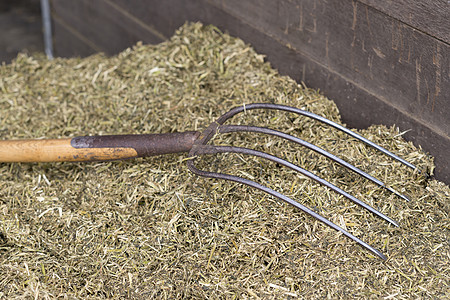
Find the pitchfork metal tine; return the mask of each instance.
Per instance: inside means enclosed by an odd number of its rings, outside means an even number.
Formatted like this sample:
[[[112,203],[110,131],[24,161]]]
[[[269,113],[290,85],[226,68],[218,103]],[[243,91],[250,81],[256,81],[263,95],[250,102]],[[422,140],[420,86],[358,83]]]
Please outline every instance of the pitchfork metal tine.
[[[400,197],[405,200],[410,201],[410,199],[393,189],[389,187],[383,182],[365,172],[349,163],[319,147],[294,136],[275,130],[264,127],[251,126],[241,125],[222,125],[217,128],[219,133],[246,132],[254,132],[272,135],[285,139],[306,147],[336,162],[358,174],[380,186],[384,188],[390,192]]]
[[[285,160],[267,153],[246,148],[242,147],[224,146],[204,145],[200,147],[196,153],[198,155],[208,154],[225,153],[239,153],[251,155],[259,157],[278,163],[298,172],[314,180],[340,194],[362,207],[366,209],[376,215],[388,222],[398,227],[398,223],[383,214],[362,201],[344,191],[336,186],[316,175],[296,165]]]
[[[188,167],[192,172],[200,176],[232,181],[247,185],[256,188],[280,199],[298,208],[304,212],[334,229],[341,232],[346,236],[384,260],[388,259],[380,251],[354,236],[342,228],[308,208],[294,200],[282,194],[256,182],[240,177],[228,174],[206,171],[198,169],[195,165],[195,158],[205,154],[228,153],[241,153],[255,156],[270,160],[290,168],[324,185],[394,225],[398,227],[398,223],[383,214],[365,203],[320,177],[298,166],[278,157],[263,152],[241,147],[206,145],[217,133],[246,132],[255,132],[277,136],[289,140],[306,147],[344,166],[360,175],[404,199],[410,201],[407,197],[402,195],[379,180],[330,153],[312,144],[290,135],[279,131],[263,127],[234,125],[222,125],[230,118],[239,113],[254,109],[266,109],[279,110],[294,113],[312,118],[335,128],[380,151],[394,159],[411,168],[417,171],[417,167],[378,145],[340,125],[325,118],[312,113],[297,108],[281,105],[265,103],[255,103],[234,108],[229,111],[220,117],[205,130],[201,134],[195,142],[189,154]]]
[[[372,147],[376,149],[407,166],[415,170],[419,169],[414,165],[394,154],[382,147],[376,144],[356,133],[332,121],[320,116],[310,112],[306,111],[293,107],[282,105],[267,103],[253,103],[237,107],[232,109],[220,117],[216,122],[221,125],[227,120],[233,116],[241,112],[254,109],[265,109],[278,110],[285,111],[309,117],[316,120],[333,127]]]
[[[256,188],[292,205],[332,228],[342,233],[346,236],[371,252],[385,261],[387,257],[381,253],[381,252],[370,245],[359,239],[341,227],[330,221],[312,210],[292,199],[274,190],[251,180],[228,174],[205,171],[197,168],[194,163],[194,159],[190,159],[187,163],[188,167],[194,174],[205,177],[210,178],[220,179],[237,182],[251,187]],[[238,147],[215,146],[209,145],[199,145],[193,148],[189,156],[194,158],[198,155],[209,154],[213,154],[221,152],[239,152],[239,150],[235,151],[227,151],[232,149],[226,149],[229,148],[240,148]],[[243,148],[250,151],[248,154],[254,155],[254,150]],[[276,158],[273,155],[272,158]]]

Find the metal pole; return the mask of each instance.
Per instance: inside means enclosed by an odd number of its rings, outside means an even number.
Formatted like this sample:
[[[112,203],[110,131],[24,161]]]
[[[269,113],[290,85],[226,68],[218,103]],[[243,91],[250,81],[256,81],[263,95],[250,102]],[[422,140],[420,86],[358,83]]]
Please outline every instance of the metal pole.
[[[51,23],[50,12],[50,8],[49,1],[47,0],[42,0],[40,1],[41,5],[41,10],[43,27],[44,39],[45,52],[49,60],[53,60],[53,55],[52,34]]]

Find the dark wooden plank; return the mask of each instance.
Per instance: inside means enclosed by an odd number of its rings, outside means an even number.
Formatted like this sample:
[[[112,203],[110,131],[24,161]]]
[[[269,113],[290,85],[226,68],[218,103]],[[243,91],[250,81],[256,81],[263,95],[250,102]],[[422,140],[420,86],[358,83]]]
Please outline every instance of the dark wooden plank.
[[[366,0],[357,0],[379,10],[387,15],[399,20],[404,23],[420,31],[424,32],[445,42],[450,45],[450,2],[446,0]]]
[[[271,37],[278,42],[295,49],[312,60],[322,64],[332,72],[337,73],[391,105],[405,114],[425,121],[431,126],[450,136],[450,120],[448,116],[450,105],[447,98],[450,93],[449,60],[450,46],[387,16],[371,8],[356,2],[342,1],[335,5],[323,0],[294,2],[286,1],[231,0],[227,1],[210,0],[230,14]]]
[[[53,24],[53,29],[52,36],[53,34],[54,54],[55,56],[64,57],[83,57],[88,56],[95,53],[104,51],[100,49],[95,45],[88,40],[80,33],[70,26],[62,19],[54,15],[52,16]]]
[[[131,15],[122,10],[111,2],[106,0],[91,1],[85,0],[74,1],[52,0],[52,9],[54,17],[64,21],[67,28],[72,28],[72,30],[79,33],[97,49],[100,49],[107,54],[114,54],[135,43],[141,41],[148,43],[155,43],[163,41],[166,37],[155,29],[150,25],[141,23]],[[58,51],[58,45],[56,45],[56,51]]]
[[[18,3],[8,2],[0,3],[0,65],[4,62],[9,63],[16,58],[17,54],[21,52],[33,53],[36,52],[43,52],[44,48],[41,29],[42,25],[39,12],[40,11],[36,11],[35,5],[39,8],[39,3],[33,3],[34,1],[27,3]]]
[[[182,26],[187,21],[198,21],[202,20],[209,23],[213,23],[216,8],[201,0],[179,1],[181,0],[166,0],[162,1],[152,0],[136,0],[132,1],[124,0],[109,0],[125,11],[126,11],[144,23],[151,24],[163,34],[170,37],[178,27]]]

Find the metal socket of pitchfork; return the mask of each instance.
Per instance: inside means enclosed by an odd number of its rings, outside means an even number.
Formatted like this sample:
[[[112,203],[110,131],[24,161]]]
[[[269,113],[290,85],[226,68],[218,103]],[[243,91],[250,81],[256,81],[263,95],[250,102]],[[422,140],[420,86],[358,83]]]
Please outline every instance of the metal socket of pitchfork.
[[[194,173],[200,176],[237,182],[260,190],[290,204],[343,234],[385,261],[386,256],[378,250],[312,210],[296,201],[274,190],[254,181],[233,175],[202,170],[196,167],[195,162],[201,155],[223,153],[238,153],[255,156],[272,161],[296,171],[318,182],[362,207],[395,226],[400,226],[395,221],[331,183],[312,173],[290,162],[267,153],[243,147],[225,146],[218,146],[209,143],[216,134],[239,132],[255,132],[280,137],[310,149],[334,161],[403,199],[410,201],[407,197],[394,190],[381,181],[334,155],[308,142],[288,134],[265,127],[238,125],[223,125],[227,120],[240,113],[256,109],[284,111],[308,117],[335,128],[372,147],[416,171],[415,166],[380,146],[344,127],[325,118],[304,110],[289,106],[266,103],[253,103],[233,108],[207,127],[203,132],[191,131],[177,133],[125,135],[86,136],[63,139],[48,139],[8,140],[0,141],[0,162],[54,162],[69,161],[76,162],[117,160],[166,154],[188,152],[187,166]]]

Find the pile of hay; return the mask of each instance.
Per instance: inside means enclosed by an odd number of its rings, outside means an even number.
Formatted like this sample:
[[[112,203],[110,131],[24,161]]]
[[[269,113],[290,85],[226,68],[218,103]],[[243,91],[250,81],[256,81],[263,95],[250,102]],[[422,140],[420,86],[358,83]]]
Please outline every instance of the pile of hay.
[[[203,158],[201,164],[204,168],[226,172],[255,180],[298,200],[382,251],[389,259],[384,262],[337,232],[303,213],[263,193],[235,183],[196,177],[186,167],[186,153],[126,161],[87,163],[0,163],[0,298],[149,298],[327,298],[449,298],[449,187],[435,180],[428,180],[396,162],[339,132],[310,119],[280,112],[252,111],[232,119],[235,123],[259,125],[285,131],[318,145],[377,177],[411,198],[412,202],[406,202],[317,154],[276,138],[252,134],[229,134],[216,137],[215,143],[251,147],[283,157],[325,178],[399,222],[401,227],[395,228],[326,188],[275,164],[250,157],[229,154]],[[0,66],[0,138],[53,138],[103,134],[158,133],[202,129],[233,106],[254,102],[275,102],[305,109],[340,123],[337,107],[318,92],[299,85],[289,78],[281,76],[248,45],[210,26],[186,24],[168,41],[155,46],[139,44],[113,57],[97,55],[81,59],[58,59],[48,61],[42,56],[19,55],[13,64]],[[360,132],[366,137],[424,169],[432,168],[432,159],[402,138],[397,129],[374,126]]]

